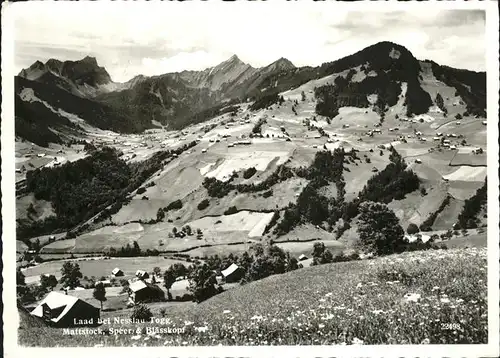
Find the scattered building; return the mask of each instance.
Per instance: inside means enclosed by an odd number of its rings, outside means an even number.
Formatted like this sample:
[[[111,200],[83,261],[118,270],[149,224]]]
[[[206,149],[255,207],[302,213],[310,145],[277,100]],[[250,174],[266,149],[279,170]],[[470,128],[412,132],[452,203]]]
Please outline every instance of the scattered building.
[[[149,275],[146,271],[142,270],[137,270],[135,276],[141,280],[143,280],[149,278]]]
[[[244,271],[237,265],[233,263],[229,267],[224,270],[221,271],[221,273],[227,283],[231,282],[235,282],[242,278]]]
[[[141,302],[148,302],[165,301],[165,294],[163,290],[159,286],[139,280],[140,281],[132,282],[129,287],[130,288],[129,301],[135,304]]]
[[[49,324],[58,328],[79,326],[92,326],[97,325],[97,321],[100,317],[100,313],[99,309],[76,297],[53,291],[47,295],[31,313],[31,315],[41,318]]]
[[[300,261],[307,260],[308,258],[305,254],[301,254],[298,259]]]

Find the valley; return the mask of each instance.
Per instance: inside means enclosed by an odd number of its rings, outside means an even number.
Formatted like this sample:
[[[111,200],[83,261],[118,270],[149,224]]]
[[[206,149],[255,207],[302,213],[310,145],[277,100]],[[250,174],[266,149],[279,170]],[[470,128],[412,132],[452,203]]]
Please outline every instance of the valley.
[[[45,274],[61,280],[60,266],[69,262],[79,263],[84,278],[78,291],[72,286],[70,293],[81,299],[92,300],[90,277],[110,279],[114,267],[124,270],[124,278],[132,280],[138,270],[152,271],[156,266],[161,273],[150,274],[154,281],[163,283],[162,273],[180,263],[194,270],[207,263],[217,276],[217,282],[227,291],[210,301],[216,309],[201,305],[188,315],[196,321],[203,312],[222,311],[220,300],[237,298],[252,287],[260,287],[264,310],[271,310],[264,286],[273,281],[299,294],[300,307],[307,308],[304,288],[295,287],[302,278],[318,281],[320,268],[310,268],[314,249],[321,246],[339,261],[351,255],[361,262],[341,264],[325,259],[329,266],[341,265],[348,278],[370,264],[358,244],[368,225],[363,213],[366,207],[387,208],[388,215],[396,221],[401,246],[413,252],[420,247],[431,252],[464,252],[480,262],[486,246],[487,121],[483,102],[466,89],[485,82],[484,73],[470,72],[470,77],[449,78],[454,70],[426,61],[419,61],[401,45],[383,42],[342,59],[314,68],[297,68],[285,58],[257,70],[234,57],[211,69],[135,78],[123,85],[112,82],[93,58],[82,60],[93,75],[78,82],[52,63],[38,63],[18,76],[16,119],[16,175],[17,265],[27,285],[37,285]],[[269,277],[249,287],[223,281],[221,271],[244,260],[257,247],[283,252],[288,266],[294,261],[299,271]],[[130,314],[125,291],[120,291],[117,278],[109,289],[110,301],[104,304],[106,314]],[[168,308],[185,314],[192,304],[185,302],[151,303],[154,310]],[[179,301],[188,291],[188,278],[179,283]],[[223,338],[230,343],[248,342],[241,336]],[[385,338],[370,337],[372,343],[385,342]],[[193,339],[193,344],[208,343],[204,338]],[[438,258],[454,262],[451,253]],[[32,140],[39,130],[44,140]],[[371,229],[374,236],[386,229]],[[363,276],[363,284],[376,278]],[[281,292],[280,301],[291,302]],[[319,299],[327,291],[312,295]],[[59,101],[57,95],[64,92],[64,98]],[[250,319],[246,313],[239,318]]]

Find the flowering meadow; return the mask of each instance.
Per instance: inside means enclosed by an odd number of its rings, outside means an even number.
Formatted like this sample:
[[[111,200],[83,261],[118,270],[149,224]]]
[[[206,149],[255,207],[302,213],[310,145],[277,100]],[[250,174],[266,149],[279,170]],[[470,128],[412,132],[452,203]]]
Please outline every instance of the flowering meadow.
[[[45,345],[87,346],[238,345],[308,345],[405,344],[460,344],[487,343],[487,262],[486,247],[469,249],[435,250],[405,253],[367,260],[337,263],[310,267],[256,281],[216,296],[200,304],[187,306],[183,309],[166,310],[164,324],[145,324],[130,335],[73,336],[62,335],[60,330],[44,328],[53,332]],[[182,328],[183,333],[162,333],[147,331],[150,326]],[[44,345],[35,337],[24,337],[23,345]],[[161,317],[158,305],[151,308],[155,317]],[[115,316],[131,314],[117,311],[109,314]]]

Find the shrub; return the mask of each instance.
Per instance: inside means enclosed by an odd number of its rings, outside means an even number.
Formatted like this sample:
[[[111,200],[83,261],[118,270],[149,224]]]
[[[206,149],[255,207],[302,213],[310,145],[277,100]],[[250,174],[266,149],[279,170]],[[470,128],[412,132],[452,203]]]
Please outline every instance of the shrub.
[[[237,209],[235,206],[233,206],[229,207],[225,212],[224,210],[224,215],[229,215],[237,213],[238,210]]]
[[[171,203],[166,207],[166,211],[172,210],[176,210],[181,209],[183,205],[181,200],[175,200],[175,201]]]
[[[409,235],[411,235],[415,234],[419,232],[419,229],[417,225],[413,223],[410,223],[407,228],[407,230],[406,230]]]
[[[262,195],[263,198],[267,198],[273,195],[273,191],[271,190],[264,192]]]
[[[208,199],[206,199],[202,200],[197,206],[198,210],[203,210],[209,206],[210,202]]]
[[[251,168],[246,169],[243,174],[244,179],[248,179],[252,177],[257,171],[254,167],[249,167]]]
[[[143,304],[139,304],[135,306],[130,317],[131,319],[136,320],[143,320],[148,321],[153,315],[151,311],[147,305]]]

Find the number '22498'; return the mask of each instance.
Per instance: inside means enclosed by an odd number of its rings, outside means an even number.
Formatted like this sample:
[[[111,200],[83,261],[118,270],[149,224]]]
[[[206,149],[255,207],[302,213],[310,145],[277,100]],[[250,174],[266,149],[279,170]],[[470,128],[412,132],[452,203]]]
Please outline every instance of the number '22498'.
[[[441,329],[444,330],[461,330],[462,328],[460,324],[458,323],[441,323]]]

